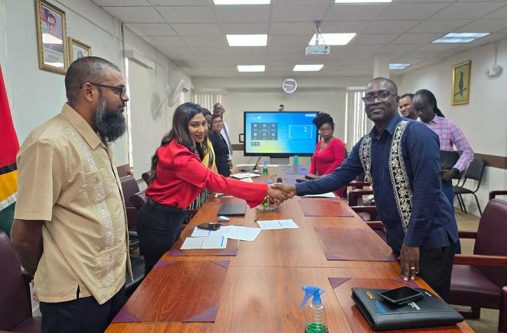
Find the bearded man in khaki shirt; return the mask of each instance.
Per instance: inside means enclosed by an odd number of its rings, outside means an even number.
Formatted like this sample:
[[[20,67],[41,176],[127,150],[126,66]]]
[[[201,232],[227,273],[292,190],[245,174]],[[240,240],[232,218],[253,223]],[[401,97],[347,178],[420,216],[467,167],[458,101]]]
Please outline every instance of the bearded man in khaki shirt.
[[[130,266],[128,254],[128,238],[123,196],[119,179],[112,157],[109,144],[123,134],[126,128],[123,111],[128,98],[123,77],[118,67],[104,59],[96,57],[86,57],[75,61],[68,69],[65,78],[67,101],[59,114],[31,132],[23,144],[17,158],[19,185],[17,202],[11,238],[12,244],[23,267],[34,276],[34,287],[40,301],[43,332],[81,332],[85,333],[102,332],[125,301],[124,290],[126,269]]]

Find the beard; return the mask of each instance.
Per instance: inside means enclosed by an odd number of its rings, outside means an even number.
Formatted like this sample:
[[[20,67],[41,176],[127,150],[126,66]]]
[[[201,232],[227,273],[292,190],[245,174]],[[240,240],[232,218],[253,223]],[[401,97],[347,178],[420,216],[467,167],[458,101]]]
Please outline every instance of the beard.
[[[102,140],[106,143],[113,142],[118,138],[125,132],[126,128],[126,122],[125,118],[123,114],[117,110],[111,110],[108,106],[107,102],[105,98],[101,97],[100,104],[95,114],[95,125],[100,136]]]

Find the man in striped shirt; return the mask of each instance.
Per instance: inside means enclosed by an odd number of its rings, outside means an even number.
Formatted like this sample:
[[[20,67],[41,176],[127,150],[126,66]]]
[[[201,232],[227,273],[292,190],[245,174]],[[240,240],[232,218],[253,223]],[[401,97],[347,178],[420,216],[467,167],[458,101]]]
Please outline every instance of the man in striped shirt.
[[[435,96],[428,90],[422,89],[416,92],[413,101],[413,106],[419,118],[439,136],[441,151],[452,151],[457,150],[460,156],[454,165],[450,170],[442,170],[442,187],[445,195],[450,201],[452,206],[453,201],[452,178],[457,176],[465,170],[473,159],[473,151],[469,143],[465,137],[461,129],[454,123],[445,117],[438,108]]]

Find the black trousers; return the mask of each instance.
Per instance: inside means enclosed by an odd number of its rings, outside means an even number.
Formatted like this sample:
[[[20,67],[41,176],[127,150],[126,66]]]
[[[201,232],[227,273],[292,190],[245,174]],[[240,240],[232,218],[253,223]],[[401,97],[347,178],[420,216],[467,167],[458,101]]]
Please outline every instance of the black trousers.
[[[448,246],[440,248],[424,249],[420,249],[420,263],[419,276],[425,280],[445,301],[449,301],[450,286],[452,271],[453,260],[456,246],[453,244]]]
[[[85,297],[70,301],[57,303],[52,303],[40,302],[40,308],[42,315],[42,333],[102,333],[127,300],[124,287],[115,296],[102,305],[98,304],[94,297]]]
[[[145,262],[145,270],[146,276],[150,271],[164,253],[171,249],[171,248],[180,235],[185,220],[188,214],[186,209],[173,208],[156,203],[150,199],[147,204],[143,207],[139,213],[137,221],[137,229],[140,245],[140,253],[144,256]]]

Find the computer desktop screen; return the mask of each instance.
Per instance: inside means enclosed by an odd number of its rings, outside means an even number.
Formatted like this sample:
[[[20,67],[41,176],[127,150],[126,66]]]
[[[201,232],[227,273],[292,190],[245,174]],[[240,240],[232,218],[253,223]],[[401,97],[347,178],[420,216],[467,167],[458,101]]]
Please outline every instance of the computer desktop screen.
[[[318,112],[314,111],[309,111],[305,112],[299,111],[285,111],[281,112],[277,111],[244,111],[244,152],[245,156],[256,156],[287,157],[293,155],[309,156],[313,154],[317,141],[318,134],[317,129],[313,121]]]

